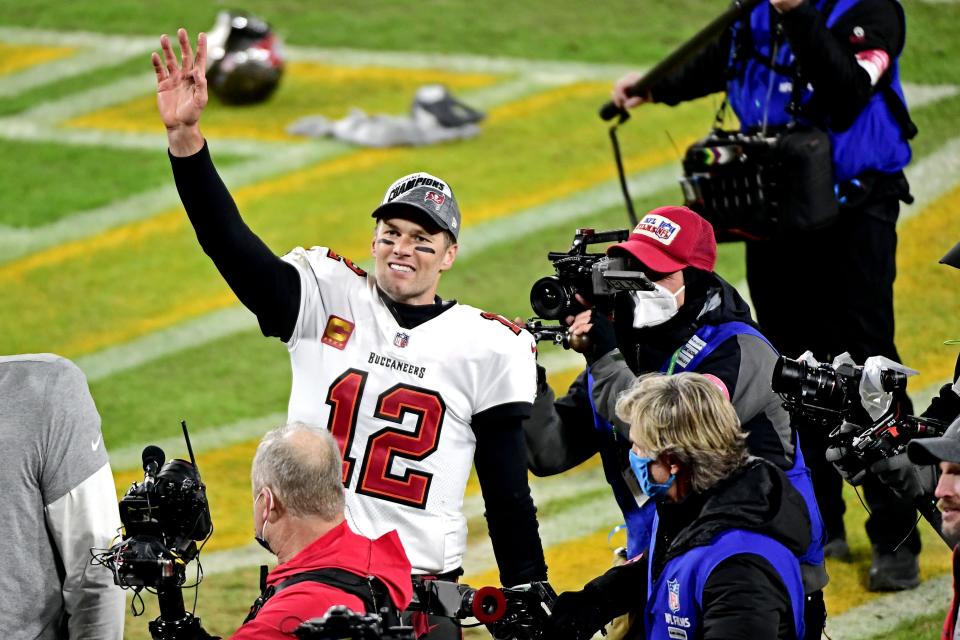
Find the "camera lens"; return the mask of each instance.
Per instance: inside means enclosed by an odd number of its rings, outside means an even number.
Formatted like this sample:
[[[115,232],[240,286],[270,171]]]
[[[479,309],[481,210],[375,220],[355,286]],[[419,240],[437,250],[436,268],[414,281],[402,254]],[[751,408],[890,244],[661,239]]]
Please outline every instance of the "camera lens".
[[[573,299],[572,295],[556,276],[547,276],[536,281],[533,285],[530,292],[530,301],[533,311],[541,318],[556,320],[564,318]]]
[[[806,376],[804,363],[782,356],[778,360],[774,367],[772,385],[773,391],[778,393],[793,394],[798,394],[802,388],[802,384]]]
[[[895,391],[905,391],[907,384],[907,376],[902,372],[891,369],[884,369],[881,373],[881,386],[884,391],[892,392]]]

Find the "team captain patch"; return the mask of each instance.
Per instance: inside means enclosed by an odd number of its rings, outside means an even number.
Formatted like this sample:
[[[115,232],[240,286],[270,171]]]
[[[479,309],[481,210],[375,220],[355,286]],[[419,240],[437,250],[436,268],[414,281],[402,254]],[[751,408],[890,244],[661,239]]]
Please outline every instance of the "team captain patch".
[[[331,315],[328,321],[321,340],[322,343],[340,350],[343,350],[352,334],[355,325],[351,322],[334,315]]]

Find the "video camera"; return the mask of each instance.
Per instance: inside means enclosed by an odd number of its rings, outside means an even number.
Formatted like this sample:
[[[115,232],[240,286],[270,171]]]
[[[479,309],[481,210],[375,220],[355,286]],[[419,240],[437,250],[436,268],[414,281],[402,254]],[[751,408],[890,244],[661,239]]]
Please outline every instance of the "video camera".
[[[133,483],[119,503],[120,516],[123,527],[123,538],[108,550],[91,550],[95,562],[111,569],[116,585],[138,592],[145,588],[157,589],[161,615],[148,625],[152,636],[156,640],[196,637],[200,629],[200,619],[185,611],[181,589],[186,580],[186,565],[199,556],[198,541],[205,541],[212,533],[212,523],[204,484],[197,469],[185,422],[181,422],[190,460],[175,459],[165,462],[165,453],[154,444],[145,448],[142,454],[144,481]]]
[[[642,271],[626,270],[626,259],[621,257],[609,257],[604,253],[588,253],[587,249],[590,245],[625,241],[629,235],[629,230],[619,230],[598,232],[590,228],[581,228],[576,230],[570,249],[566,252],[548,252],[548,258],[554,267],[555,275],[540,278],[532,286],[530,293],[530,304],[536,316],[525,324],[525,328],[532,333],[537,341],[550,341],[568,348],[567,328],[561,325],[549,326],[542,323],[539,319],[560,320],[585,310],[584,306],[575,298],[578,294],[600,310],[608,313],[612,310],[614,294],[622,291],[653,290],[655,286]]]
[[[550,613],[557,596],[548,582],[534,582],[509,588],[485,587],[478,589],[459,583],[437,580],[414,581],[414,597],[409,609],[459,620],[474,618],[480,623],[485,625],[496,640],[539,640],[543,638],[541,631]]]
[[[557,275],[542,277],[534,283],[530,292],[530,303],[537,317],[553,320],[559,320],[583,311],[584,307],[576,300],[577,293],[598,307],[609,311],[613,295],[620,291],[641,290],[653,290],[654,286],[643,272],[625,270],[625,258],[609,258],[605,253],[587,253],[587,247],[594,244],[621,242],[628,238],[629,230],[597,232],[592,228],[577,229],[569,252],[549,252],[548,256]]]
[[[440,580],[414,580],[413,601],[407,610],[459,620],[473,618],[485,625],[496,640],[546,640],[542,634],[542,629],[551,611],[556,595],[551,586],[545,582],[535,582],[510,588],[484,587],[476,589],[464,584]],[[304,622],[294,633],[302,640],[413,640],[413,628],[391,624],[388,616],[360,614],[343,607],[333,607],[322,617]]]
[[[798,416],[830,430],[827,440],[832,447],[843,451],[845,455],[844,465],[855,478],[881,458],[888,458],[903,452],[910,440],[920,437],[934,437],[942,435],[948,425],[932,419],[902,414],[895,402],[888,411],[877,420],[872,420],[860,403],[860,386],[864,371],[863,367],[847,363],[834,366],[827,364],[812,365],[804,361],[781,357],[774,368],[772,387],[782,397],[784,408],[793,416]],[[903,372],[892,369],[881,369],[879,378],[882,390],[891,393],[902,393],[906,390],[907,377]]]

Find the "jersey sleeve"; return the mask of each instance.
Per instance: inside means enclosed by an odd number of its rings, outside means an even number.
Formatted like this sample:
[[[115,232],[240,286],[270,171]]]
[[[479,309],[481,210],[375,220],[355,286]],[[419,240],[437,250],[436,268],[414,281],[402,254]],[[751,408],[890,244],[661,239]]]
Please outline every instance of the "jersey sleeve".
[[[500,408],[512,415],[528,416],[536,394],[536,375],[535,342],[531,334],[500,317],[485,313],[484,318],[492,317],[495,326],[486,327],[494,344],[479,381],[473,414],[494,415]],[[499,326],[506,321],[506,326]]]
[[[314,247],[309,250],[299,247],[286,254],[282,259],[295,267],[300,277],[300,306],[293,332],[287,343],[289,349],[294,349],[301,339],[319,336],[326,326],[328,318],[328,309],[336,307],[339,300],[346,300],[357,287],[366,285],[367,274],[348,259],[325,247]]]
[[[109,547],[120,526],[115,487],[100,428],[100,419],[83,374],[73,363],[60,358],[46,388],[44,403],[50,418],[45,422],[44,447],[45,454],[41,471],[41,482],[46,523],[63,566],[62,591],[71,637],[122,638],[125,596],[113,583],[112,574],[102,566],[90,566],[90,549]]]

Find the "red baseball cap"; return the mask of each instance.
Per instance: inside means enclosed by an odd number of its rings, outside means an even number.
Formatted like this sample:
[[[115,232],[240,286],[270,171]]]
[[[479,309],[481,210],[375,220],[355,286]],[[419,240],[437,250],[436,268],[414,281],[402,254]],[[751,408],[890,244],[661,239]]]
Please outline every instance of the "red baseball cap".
[[[710,223],[689,208],[681,206],[665,206],[653,210],[643,216],[626,241],[609,247],[607,253],[612,255],[623,251],[634,257],[649,269],[658,273],[673,273],[689,266],[710,272],[715,268],[717,247],[713,229]]]

